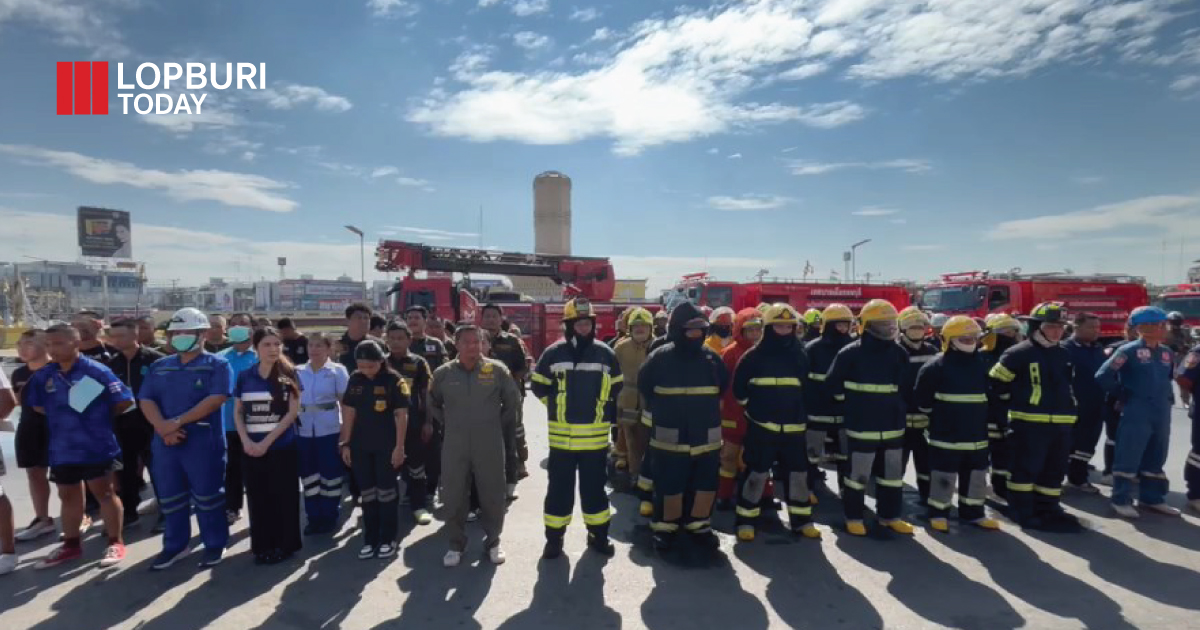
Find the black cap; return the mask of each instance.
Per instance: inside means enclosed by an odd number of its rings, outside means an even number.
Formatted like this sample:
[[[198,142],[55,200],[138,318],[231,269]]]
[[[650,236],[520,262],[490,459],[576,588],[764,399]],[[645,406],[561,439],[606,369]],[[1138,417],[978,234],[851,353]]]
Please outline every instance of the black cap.
[[[383,361],[385,357],[383,349],[375,341],[369,340],[364,340],[357,345],[355,349],[354,356],[356,360],[379,361]]]

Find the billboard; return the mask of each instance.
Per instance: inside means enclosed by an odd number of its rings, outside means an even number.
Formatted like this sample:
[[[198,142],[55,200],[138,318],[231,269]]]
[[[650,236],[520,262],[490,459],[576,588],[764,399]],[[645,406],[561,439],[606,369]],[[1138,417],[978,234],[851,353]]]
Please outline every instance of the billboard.
[[[132,259],[130,214],[126,211],[89,207],[79,207],[77,216],[78,226],[78,242],[84,257]]]

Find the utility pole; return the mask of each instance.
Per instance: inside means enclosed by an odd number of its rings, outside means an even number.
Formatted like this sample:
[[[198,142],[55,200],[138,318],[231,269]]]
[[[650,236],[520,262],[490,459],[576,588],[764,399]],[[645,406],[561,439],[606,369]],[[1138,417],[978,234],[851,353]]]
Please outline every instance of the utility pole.
[[[364,232],[360,229],[351,225],[345,225],[344,227],[351,232],[358,235],[360,239],[360,276],[362,284],[362,300],[365,304],[368,300],[367,293],[367,287],[365,279],[365,239]]]
[[[857,248],[870,242],[871,242],[871,239],[864,239],[852,245],[850,249],[851,257],[851,281],[853,282],[857,281],[856,266],[856,252]]]

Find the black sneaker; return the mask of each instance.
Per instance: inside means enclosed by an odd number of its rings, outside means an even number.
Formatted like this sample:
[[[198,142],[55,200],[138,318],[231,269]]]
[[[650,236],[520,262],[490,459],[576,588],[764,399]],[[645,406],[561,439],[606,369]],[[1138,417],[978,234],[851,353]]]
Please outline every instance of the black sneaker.
[[[551,560],[559,558],[563,552],[563,538],[551,538],[546,541],[543,551],[542,559]]]

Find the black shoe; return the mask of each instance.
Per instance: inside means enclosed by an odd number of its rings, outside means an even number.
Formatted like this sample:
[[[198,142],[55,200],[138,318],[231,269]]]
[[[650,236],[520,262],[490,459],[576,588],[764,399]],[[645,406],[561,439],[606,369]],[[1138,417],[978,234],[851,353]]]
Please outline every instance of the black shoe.
[[[1078,533],[1083,531],[1084,527],[1077,517],[1060,510],[1042,515],[1041,520],[1043,524],[1043,531],[1055,533]]]
[[[542,559],[551,560],[559,558],[563,552],[563,538],[548,538],[543,549]]]
[[[607,537],[602,537],[589,535],[588,540],[588,548],[604,556],[611,557],[615,554],[615,547]]]
[[[674,546],[675,538],[675,534],[671,532],[659,532],[654,534],[653,539],[653,544],[655,549],[660,552],[668,551]]]
[[[715,550],[719,548],[720,544],[719,539],[715,533],[710,530],[704,532],[692,534],[693,540],[698,547],[709,550]]]
[[[735,503],[733,499],[719,499],[716,503],[715,507],[717,511],[726,512],[731,511],[735,509]]]

